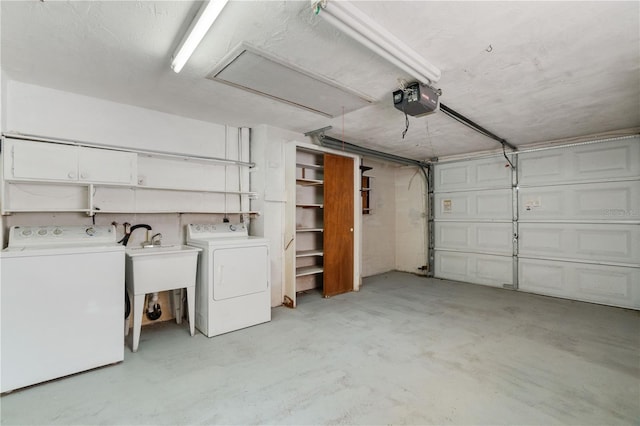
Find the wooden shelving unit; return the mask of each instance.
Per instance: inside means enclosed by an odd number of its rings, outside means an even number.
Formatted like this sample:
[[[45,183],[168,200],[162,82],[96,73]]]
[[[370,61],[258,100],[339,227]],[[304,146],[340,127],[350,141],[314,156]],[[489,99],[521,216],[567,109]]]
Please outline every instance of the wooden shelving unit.
[[[322,286],[323,260],[324,256],[323,247],[323,221],[324,195],[323,190],[324,180],[323,155],[302,150],[297,152],[296,171],[296,221],[297,225],[296,234],[296,291],[303,291]]]

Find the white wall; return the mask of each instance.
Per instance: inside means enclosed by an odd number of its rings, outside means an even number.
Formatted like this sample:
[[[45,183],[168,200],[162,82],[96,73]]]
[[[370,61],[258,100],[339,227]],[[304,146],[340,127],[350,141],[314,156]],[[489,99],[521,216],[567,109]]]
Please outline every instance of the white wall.
[[[395,244],[390,244],[390,240],[394,238],[396,230],[396,197],[395,174],[398,167],[389,163],[364,158],[363,164],[373,168],[365,173],[370,178],[370,202],[371,214],[362,214],[362,275],[366,277],[396,269],[396,249]]]
[[[223,156],[224,148],[225,126],[118,103],[10,80],[7,83],[7,100],[5,132],[12,132],[88,142],[107,144],[131,148],[136,148],[196,155],[215,156]]]
[[[396,224],[395,243],[396,247],[395,268],[400,271],[415,273],[423,273],[418,268],[427,264],[426,231],[427,224],[425,207],[426,187],[422,173],[416,167],[401,167],[396,170],[395,177],[396,205]]]
[[[251,174],[251,184],[252,190],[258,193],[258,200],[252,200],[251,209],[261,211],[261,215],[252,221],[252,234],[263,236],[270,239],[272,306],[280,306],[283,301],[283,289],[285,277],[284,264],[284,247],[286,199],[285,170],[285,149],[286,145],[295,146],[296,140],[300,141],[305,139],[303,135],[272,127],[263,125],[252,129],[251,142],[252,148],[251,159],[256,165],[255,169]]]
[[[6,73],[0,69],[0,131],[4,131],[6,127],[6,114],[7,92],[7,83],[8,85]]]
[[[371,181],[371,192],[372,214],[362,216],[363,227],[362,236],[363,240],[362,247],[362,276],[368,276],[378,274],[392,270],[396,270],[419,274],[427,273],[417,268],[427,264],[425,199],[426,195],[424,178],[418,169],[365,158],[364,164],[374,168],[365,174],[373,177]]]

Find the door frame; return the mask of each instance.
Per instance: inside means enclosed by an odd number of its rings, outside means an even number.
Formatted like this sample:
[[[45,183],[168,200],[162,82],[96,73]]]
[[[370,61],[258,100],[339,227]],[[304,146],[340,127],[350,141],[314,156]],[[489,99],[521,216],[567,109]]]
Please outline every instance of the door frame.
[[[354,201],[354,224],[353,253],[354,257],[353,268],[353,291],[359,291],[361,283],[361,266],[362,262],[361,255],[362,236],[361,232],[362,220],[362,214],[360,192],[360,156],[353,154],[308,143],[290,140],[285,149],[285,183],[287,199],[285,213],[284,252],[285,262],[285,281],[282,290],[282,299],[286,303],[289,299],[291,307],[297,306],[296,295],[295,258],[296,247],[295,236],[295,204],[296,184],[295,180],[296,166],[296,152],[298,148],[322,154],[326,153],[346,157],[353,159],[354,189],[353,193]]]

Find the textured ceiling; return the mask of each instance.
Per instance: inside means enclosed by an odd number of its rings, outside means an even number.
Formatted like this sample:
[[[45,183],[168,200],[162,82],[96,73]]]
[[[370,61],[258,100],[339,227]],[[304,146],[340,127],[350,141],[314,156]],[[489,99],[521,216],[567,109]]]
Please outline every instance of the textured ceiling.
[[[299,132],[334,126],[328,134],[367,147],[419,159],[492,149],[497,144],[439,113],[412,119],[405,139],[401,138],[405,117],[392,106],[391,92],[398,88],[398,79],[411,80],[409,76],[313,15],[309,1],[230,1],[181,73],[175,75],[169,65],[172,53],[201,4],[190,1],[74,1],[1,1],[2,70],[12,79],[223,124],[252,127],[267,124]],[[442,70],[442,102],[516,145],[566,138],[640,126],[640,2],[496,2],[358,1],[355,5]],[[331,119],[240,90],[205,78],[223,57],[243,41],[303,69],[310,71],[377,101],[371,106]]]

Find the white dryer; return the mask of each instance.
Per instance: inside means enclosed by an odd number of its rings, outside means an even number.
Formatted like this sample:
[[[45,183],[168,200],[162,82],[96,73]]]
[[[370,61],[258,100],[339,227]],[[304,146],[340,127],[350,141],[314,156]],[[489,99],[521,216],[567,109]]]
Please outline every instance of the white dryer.
[[[5,392],[120,361],[124,359],[124,246],[116,244],[115,228],[111,226],[15,226],[10,229],[8,248],[0,252],[1,290],[1,372],[0,391]]]
[[[207,336],[211,337],[269,321],[271,320],[270,270],[268,240],[264,238],[249,236],[245,224],[221,223],[223,224],[191,224],[187,226],[187,245],[202,248],[203,252],[199,259],[196,287],[196,328]]]

